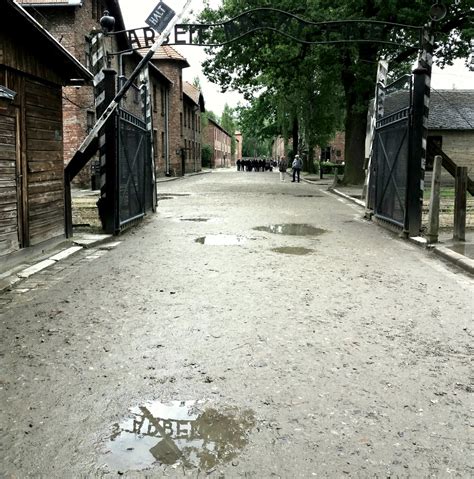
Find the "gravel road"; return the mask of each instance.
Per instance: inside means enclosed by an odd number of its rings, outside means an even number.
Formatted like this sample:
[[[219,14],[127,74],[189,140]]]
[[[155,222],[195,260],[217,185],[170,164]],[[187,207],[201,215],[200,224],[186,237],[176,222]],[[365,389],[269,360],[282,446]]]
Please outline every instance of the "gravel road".
[[[0,478],[150,477],[281,478],[431,478],[472,477],[472,394],[473,278],[363,218],[361,209],[313,184],[280,182],[278,173],[241,173],[225,170],[159,184],[160,208],[137,228],[122,235],[116,249],[87,249],[34,276],[0,297],[1,344],[0,349],[1,450]]]

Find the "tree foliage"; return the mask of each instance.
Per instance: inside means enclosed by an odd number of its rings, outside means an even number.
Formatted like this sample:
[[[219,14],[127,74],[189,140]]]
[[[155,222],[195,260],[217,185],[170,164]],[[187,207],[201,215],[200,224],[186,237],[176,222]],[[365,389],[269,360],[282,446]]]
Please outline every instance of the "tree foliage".
[[[404,40],[404,47],[368,42],[363,43],[347,42],[334,45],[311,45],[288,41],[287,37],[268,30],[263,30],[222,47],[210,49],[211,57],[204,63],[204,72],[211,81],[219,84],[223,90],[232,89],[242,92],[250,104],[248,111],[240,109],[239,114],[242,130],[252,138],[262,141],[278,134],[293,139],[293,151],[308,151],[309,157],[315,146],[325,146],[332,135],[344,124],[346,136],[346,182],[357,183],[363,179],[364,144],[368,103],[374,92],[377,61],[383,56],[397,68],[406,70],[416,57],[419,47],[419,37],[413,29],[387,27],[388,34]],[[358,20],[365,19],[419,26],[426,25],[432,0],[302,0],[224,0],[218,10],[206,8],[200,17],[203,22],[223,22],[251,8],[262,7],[278,8],[312,22],[325,22],[335,20]],[[462,0],[456,5],[451,1],[448,14],[443,20],[432,25],[435,41],[436,61],[442,65],[451,63],[453,59],[467,56],[473,32],[472,17],[472,0]],[[216,31],[214,40],[222,42],[222,32]],[[312,162],[310,157],[306,166],[310,168]]]

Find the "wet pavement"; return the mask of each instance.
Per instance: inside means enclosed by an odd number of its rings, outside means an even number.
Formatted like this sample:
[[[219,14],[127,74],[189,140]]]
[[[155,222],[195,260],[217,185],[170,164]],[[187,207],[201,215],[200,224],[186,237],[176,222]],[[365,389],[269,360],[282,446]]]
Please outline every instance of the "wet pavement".
[[[75,478],[80,477],[226,477],[283,478],[330,477],[470,477],[473,470],[469,456],[472,397],[473,277],[363,218],[359,207],[312,183],[280,183],[278,173],[252,174],[227,170],[159,184],[160,194],[174,199],[160,203],[157,213],[120,237],[121,242],[111,249],[91,247],[34,274],[0,294],[0,321],[2,325],[0,385],[0,470],[5,477]]]

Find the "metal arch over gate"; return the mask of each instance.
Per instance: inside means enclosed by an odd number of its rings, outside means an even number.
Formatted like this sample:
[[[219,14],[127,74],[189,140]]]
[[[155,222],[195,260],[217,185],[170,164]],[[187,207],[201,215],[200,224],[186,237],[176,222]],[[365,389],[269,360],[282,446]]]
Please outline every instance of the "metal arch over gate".
[[[208,24],[176,24],[167,37],[163,40],[163,45],[181,45],[215,47],[228,45],[237,42],[250,35],[263,31],[272,31],[298,43],[313,45],[317,45],[345,43],[376,43],[395,46],[412,47],[415,43],[421,46],[423,27],[396,23],[371,20],[348,20],[317,22],[309,21],[288,12],[279,9],[268,7],[261,7],[248,10],[224,22]],[[115,53],[120,54],[130,51],[150,48],[156,39],[156,31],[149,27],[139,28],[108,33],[108,35],[126,34],[131,45],[130,49]],[[408,40],[396,34],[401,30],[412,33],[414,39]]]

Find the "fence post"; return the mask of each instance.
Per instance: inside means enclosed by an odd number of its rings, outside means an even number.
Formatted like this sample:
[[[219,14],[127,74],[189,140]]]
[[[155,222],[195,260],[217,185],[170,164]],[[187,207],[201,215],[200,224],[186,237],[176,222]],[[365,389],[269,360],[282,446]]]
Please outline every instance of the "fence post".
[[[457,241],[465,241],[466,214],[467,200],[467,167],[462,167],[456,166],[455,185],[454,221],[454,228],[453,239]]]
[[[433,173],[431,189],[428,223],[428,232],[427,237],[428,243],[434,243],[438,242],[439,222],[440,198],[440,181],[442,165],[442,156],[436,155],[434,159],[433,169]]]

